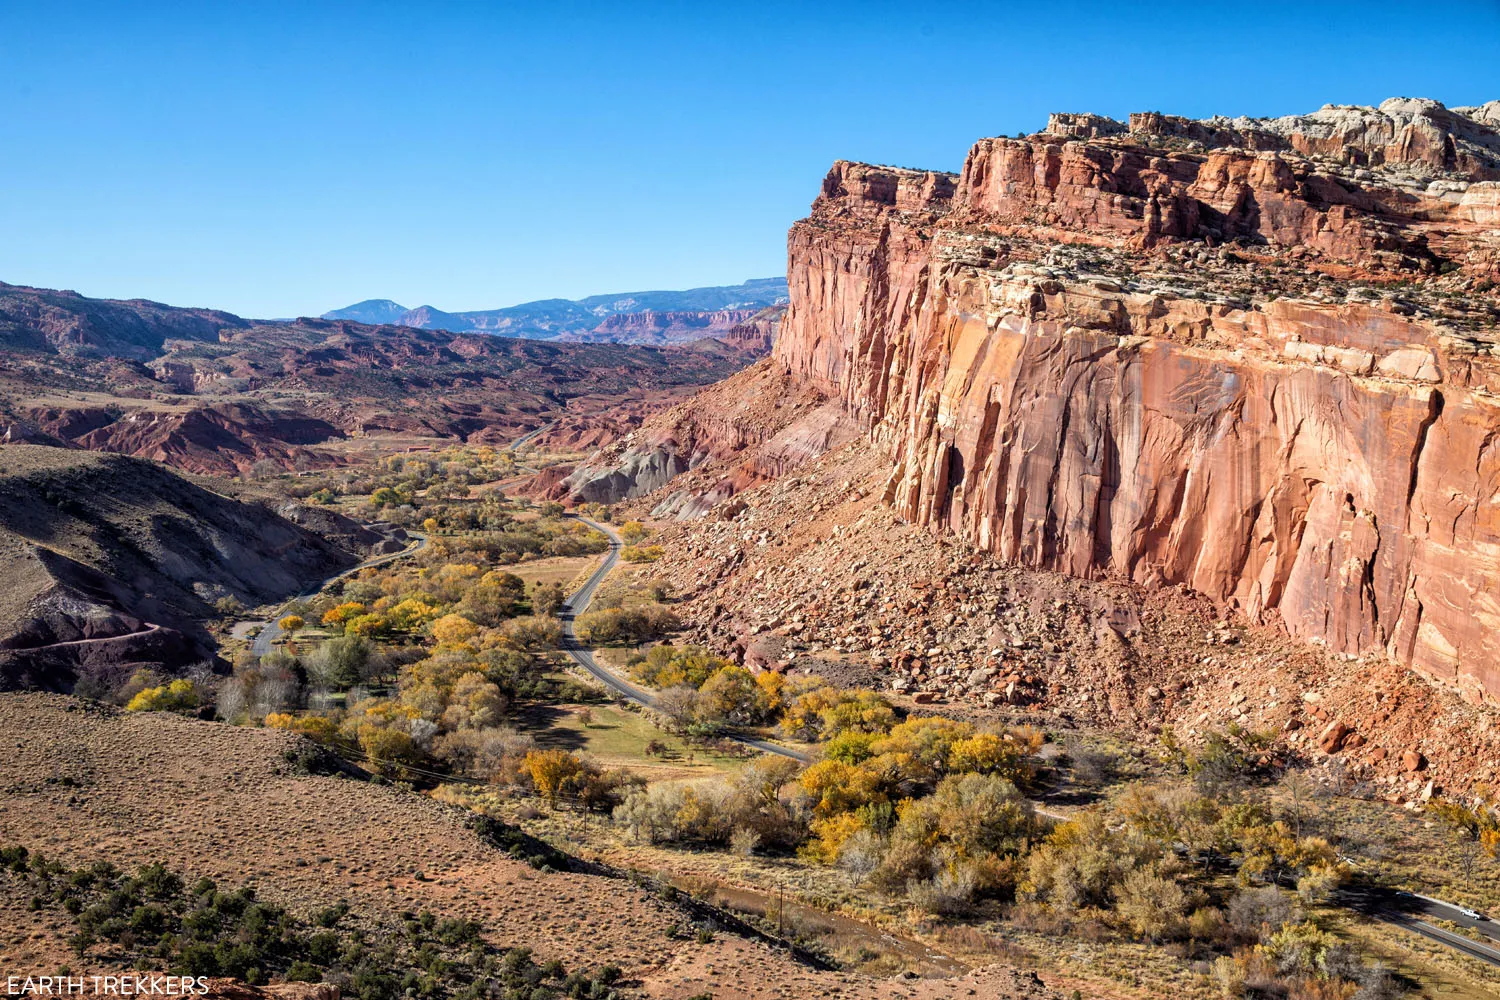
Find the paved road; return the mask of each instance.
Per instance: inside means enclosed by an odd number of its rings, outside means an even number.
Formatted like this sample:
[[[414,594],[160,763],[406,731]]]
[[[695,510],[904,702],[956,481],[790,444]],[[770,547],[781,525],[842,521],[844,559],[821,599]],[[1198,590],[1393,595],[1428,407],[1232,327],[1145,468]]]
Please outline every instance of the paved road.
[[[1500,927],[1494,922],[1466,917],[1457,906],[1428,897],[1391,890],[1371,888],[1351,888],[1340,892],[1340,902],[1350,908],[1387,923],[1407,929],[1493,965],[1500,966],[1500,950],[1430,923],[1422,917],[1446,920],[1473,929],[1500,943]],[[591,652],[578,643],[574,629],[575,616],[586,610],[598,588],[618,561],[623,542],[611,527],[572,515],[609,537],[611,545],[607,557],[586,582],[564,605],[559,615],[564,631],[564,647],[570,657],[605,686],[646,707],[655,707],[655,698],[651,693],[627,682],[599,664]],[[734,737],[738,742],[762,751],[809,763],[809,756],[768,741],[746,737]],[[1070,817],[1034,804],[1037,815],[1058,822],[1066,822]]]
[[[507,450],[515,452],[527,444],[536,437],[551,428],[557,421],[550,421],[541,425],[535,429],[524,434],[516,439],[507,446]]]
[[[655,695],[624,680],[599,664],[592,653],[578,642],[574,628],[575,617],[586,610],[599,586],[617,563],[624,543],[612,527],[575,515],[569,515],[606,535],[610,540],[610,548],[606,558],[580,589],[565,602],[559,613],[564,635],[564,649],[575,662],[608,688],[645,707],[654,708],[656,703]],[[811,763],[811,756],[766,740],[741,736],[730,736],[735,741],[760,751],[786,757],[804,763]]]
[[[332,576],[322,581],[303,594],[297,596],[281,605],[272,617],[264,621],[251,646],[251,650],[257,657],[270,654],[274,641],[284,633],[278,624],[282,611],[289,604],[299,600],[311,599],[332,583],[365,569],[385,564],[420,551],[427,545],[428,539],[425,534],[413,531],[407,533],[413,537],[414,542],[401,551],[372,558]]]
[[[1403,928],[1438,942],[1491,965],[1500,967],[1500,948],[1484,943],[1435,925],[1428,918],[1445,920],[1466,928],[1471,928],[1492,941],[1500,942],[1500,928],[1491,920],[1479,920],[1466,916],[1459,907],[1434,898],[1411,893],[1374,887],[1351,887],[1340,891],[1338,899],[1344,906],[1386,923]]]

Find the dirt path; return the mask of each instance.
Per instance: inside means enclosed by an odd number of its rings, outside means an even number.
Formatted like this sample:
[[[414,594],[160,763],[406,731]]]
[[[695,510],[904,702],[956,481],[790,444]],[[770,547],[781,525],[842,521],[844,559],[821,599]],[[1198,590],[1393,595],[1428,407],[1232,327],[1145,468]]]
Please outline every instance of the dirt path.
[[[115,635],[64,641],[35,647],[20,647],[6,652],[30,653],[43,650],[75,647],[98,643],[117,641],[150,635],[162,630],[162,626],[148,622],[142,622],[146,627],[139,631]]]

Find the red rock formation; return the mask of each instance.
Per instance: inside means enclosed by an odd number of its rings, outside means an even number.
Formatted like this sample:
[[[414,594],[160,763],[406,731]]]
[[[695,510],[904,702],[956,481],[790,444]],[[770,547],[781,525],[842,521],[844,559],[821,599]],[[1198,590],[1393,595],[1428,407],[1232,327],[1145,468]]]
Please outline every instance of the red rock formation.
[[[259,461],[269,461],[281,468],[329,463],[329,459],[297,446],[343,436],[338,428],[316,418],[287,414],[272,415],[255,407],[233,404],[156,410],[141,409],[122,414],[96,407],[31,409],[24,414],[29,424],[74,446],[92,450],[147,457],[178,468],[200,473],[233,475],[247,472]]]
[[[160,353],[165,342],[172,339],[215,342],[221,330],[247,329],[251,323],[231,314],[214,310],[176,308],[140,299],[124,301],[87,298],[72,292],[0,284],[0,347],[33,350],[53,350],[71,356],[110,356],[145,359]]]
[[[631,344],[662,344],[688,342],[709,337],[720,337],[753,318],[757,309],[727,309],[712,311],[649,311],[617,314],[606,318],[593,330],[565,333],[556,338],[561,342],[626,343]]]
[[[1190,587],[1348,654],[1381,651],[1476,694],[1500,695],[1500,361],[1495,358],[1500,205],[1493,182],[1500,139],[1488,108],[1451,112],[1429,102],[1389,102],[1380,109],[1335,109],[1271,124],[1133,117],[1129,127],[1090,116],[1054,118],[1057,134],[979,141],[958,176],[835,163],[811,212],[789,235],[790,304],[774,354],[780,365],[840,400],[894,461],[887,497],[901,514],[1028,566]]]
[[[781,320],[785,313],[785,306],[772,306],[757,312],[747,320],[736,324],[726,332],[716,335],[718,339],[759,356],[771,351]]]
[[[177,337],[193,312],[159,307],[164,316],[137,338],[167,343],[167,353],[146,364],[60,353],[61,349],[11,350],[14,343],[47,343],[41,321],[10,325],[8,317],[34,296],[55,297],[87,317],[119,312],[122,304],[0,286],[0,413],[0,441],[26,440],[149,457],[192,472],[223,475],[246,474],[262,462],[287,470],[339,464],[348,460],[347,439],[385,436],[480,443],[503,446],[543,425],[550,425],[548,444],[580,450],[605,445],[701,386],[729,376],[769,350],[765,318],[736,312],[723,338],[660,346],[551,343],[338,321],[312,320],[223,330],[220,346],[208,353]],[[59,404],[59,386],[90,391],[88,404]]]
[[[699,482],[680,485],[657,504],[656,516],[694,516],[750,485],[777,477],[853,438],[857,428],[820,388],[790,378],[785,370],[765,359],[685,402],[652,417],[639,428],[578,467],[550,495],[584,501],[611,502],[649,494],[688,471],[703,469]]]

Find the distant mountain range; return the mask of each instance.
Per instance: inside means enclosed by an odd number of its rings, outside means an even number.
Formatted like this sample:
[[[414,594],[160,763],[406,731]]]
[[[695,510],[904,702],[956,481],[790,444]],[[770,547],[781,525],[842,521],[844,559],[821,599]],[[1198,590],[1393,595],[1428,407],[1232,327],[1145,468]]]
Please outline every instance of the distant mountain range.
[[[785,277],[751,279],[739,285],[706,287],[683,290],[659,290],[597,295],[578,300],[544,299],[499,309],[449,313],[427,305],[410,310],[388,299],[372,299],[326,313],[321,318],[375,324],[393,324],[454,332],[482,332],[500,336],[539,339],[617,339],[598,329],[613,316],[644,314],[675,314],[680,322],[681,314],[740,314],[724,318],[726,326],[767,307],[782,305],[789,299]]]

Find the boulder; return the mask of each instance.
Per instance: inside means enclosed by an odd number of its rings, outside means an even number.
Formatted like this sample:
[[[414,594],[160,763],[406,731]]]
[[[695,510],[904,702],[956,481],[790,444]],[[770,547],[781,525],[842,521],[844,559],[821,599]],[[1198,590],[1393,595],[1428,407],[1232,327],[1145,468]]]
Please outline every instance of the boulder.
[[[1350,732],[1349,727],[1343,722],[1335,720],[1326,727],[1319,739],[1319,745],[1323,752],[1330,754],[1336,753],[1341,749],[1346,738]]]

